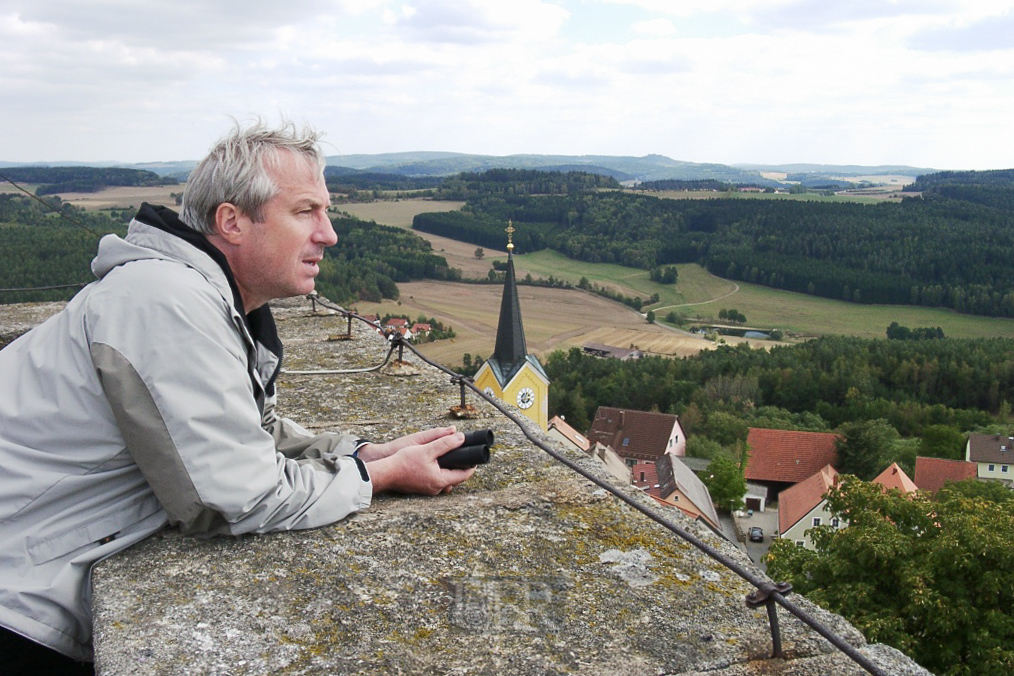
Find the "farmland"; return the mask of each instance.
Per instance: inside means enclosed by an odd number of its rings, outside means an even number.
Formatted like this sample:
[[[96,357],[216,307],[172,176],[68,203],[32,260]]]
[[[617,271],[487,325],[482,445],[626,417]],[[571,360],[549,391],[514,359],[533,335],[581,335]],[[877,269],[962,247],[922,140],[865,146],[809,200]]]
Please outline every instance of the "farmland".
[[[679,282],[673,287],[650,282],[647,271],[615,265],[582,263],[547,250],[514,256],[518,276],[553,277],[576,284],[583,276],[593,283],[630,296],[646,297],[658,292],[661,303],[651,307],[660,320],[671,310],[692,317],[715,321],[721,308],[734,308],[746,315],[751,326],[777,328],[800,337],[833,334],[883,338],[887,327],[893,321],[908,327],[941,327],[948,337],[965,338],[1014,335],[1014,319],[964,315],[943,309],[908,306],[861,305],[772,289],[763,286],[732,282],[711,275],[697,265],[679,265]],[[519,291],[529,350],[537,355],[593,341],[625,348],[634,345],[649,353],[683,356],[714,347],[714,343],[665,327],[648,325],[641,315],[621,305],[581,291],[522,286]],[[434,317],[451,325],[459,336],[453,340],[423,346],[425,354],[444,363],[459,364],[464,353],[486,356],[492,351],[502,287],[487,285],[418,282],[400,285],[401,301],[359,305],[360,312]],[[342,209],[361,218],[409,228],[413,209],[458,208],[460,204],[403,199],[399,202],[342,205]],[[493,259],[505,260],[506,252],[486,251],[483,260],[474,257],[476,246],[425,234],[435,250],[470,278],[485,278]],[[752,341],[763,346],[772,344],[764,341]]]

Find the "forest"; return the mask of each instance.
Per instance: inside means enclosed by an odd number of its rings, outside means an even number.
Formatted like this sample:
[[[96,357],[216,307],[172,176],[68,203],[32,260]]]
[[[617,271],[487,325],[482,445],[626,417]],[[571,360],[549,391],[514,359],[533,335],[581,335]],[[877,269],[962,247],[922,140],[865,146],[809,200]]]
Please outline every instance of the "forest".
[[[53,197],[39,201],[23,195],[0,194],[0,303],[69,300],[85,282],[93,281],[89,264],[95,255],[99,237],[107,233],[125,234],[127,225],[134,214],[133,210],[86,211]],[[317,287],[322,294],[338,303],[349,303],[359,299],[398,298],[397,283],[417,279],[454,280],[460,273],[449,268],[444,258],[433,253],[428,242],[406,230],[348,218],[333,218],[332,222],[342,244],[328,249],[322,262]],[[70,285],[66,288],[31,290],[37,288]]]
[[[3,175],[8,180],[21,183],[38,184],[35,194],[41,196],[69,192],[96,192],[105,188],[121,186],[140,187],[175,185],[179,183],[177,179],[158,175],[150,171],[124,168],[70,167],[12,167],[3,170]]]
[[[419,214],[413,223],[415,229],[488,247],[493,246],[492,234],[510,218],[518,229],[515,240],[520,253],[550,248],[577,260],[599,263],[614,263],[646,269],[674,263],[699,263],[718,276],[813,295],[862,303],[923,305],[988,316],[1014,316],[1014,266],[1009,264],[1009,252],[1014,250],[1014,171],[995,171],[923,176],[918,184],[926,187],[920,194],[896,203],[875,204],[721,198],[705,200],[674,200],[610,190],[573,189],[561,183],[566,192],[535,194],[499,180],[495,192],[482,180],[473,191],[467,182],[452,194],[468,201],[460,212]]]

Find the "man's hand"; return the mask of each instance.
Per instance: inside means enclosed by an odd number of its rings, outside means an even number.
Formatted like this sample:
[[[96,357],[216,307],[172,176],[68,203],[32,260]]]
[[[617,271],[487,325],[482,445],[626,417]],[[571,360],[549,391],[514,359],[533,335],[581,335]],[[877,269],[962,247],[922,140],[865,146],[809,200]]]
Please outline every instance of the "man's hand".
[[[460,446],[465,436],[450,427],[423,431],[380,445],[369,444],[360,450],[360,457],[364,459],[373,484],[374,494],[389,491],[414,494],[437,495],[466,480],[473,474],[474,468],[461,470],[440,468],[436,459],[449,451]]]
[[[406,447],[424,445],[447,435],[454,435],[457,429],[453,426],[441,428],[435,428],[416,432],[382,444],[367,443],[359,449],[358,457],[367,463],[387,457]]]

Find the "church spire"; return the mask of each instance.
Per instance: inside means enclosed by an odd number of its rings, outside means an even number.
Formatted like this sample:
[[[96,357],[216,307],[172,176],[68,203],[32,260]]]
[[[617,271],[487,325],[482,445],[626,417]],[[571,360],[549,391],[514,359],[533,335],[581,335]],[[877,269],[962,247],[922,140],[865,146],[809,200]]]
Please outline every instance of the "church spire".
[[[521,316],[513,259],[514,246],[512,237],[515,230],[510,220],[505,231],[508,235],[508,257],[495,346],[493,357],[497,362],[502,372],[508,379],[526,361],[527,350]]]

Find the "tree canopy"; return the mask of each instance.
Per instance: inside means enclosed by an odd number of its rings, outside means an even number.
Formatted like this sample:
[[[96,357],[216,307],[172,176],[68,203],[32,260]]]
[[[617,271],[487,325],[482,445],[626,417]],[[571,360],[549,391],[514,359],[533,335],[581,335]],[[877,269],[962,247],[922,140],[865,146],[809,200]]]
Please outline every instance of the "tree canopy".
[[[790,581],[795,591],[852,622],[869,640],[894,646],[939,676],[1000,676],[1014,672],[1014,589],[1009,580],[1014,561],[1014,492],[999,484],[970,481],[948,484],[934,497],[921,493],[906,496],[848,476],[828,496],[828,508],[848,526],[840,529],[821,525],[809,531],[816,551],[804,549],[787,540],[776,540],[768,554],[767,571],[774,579]]]

